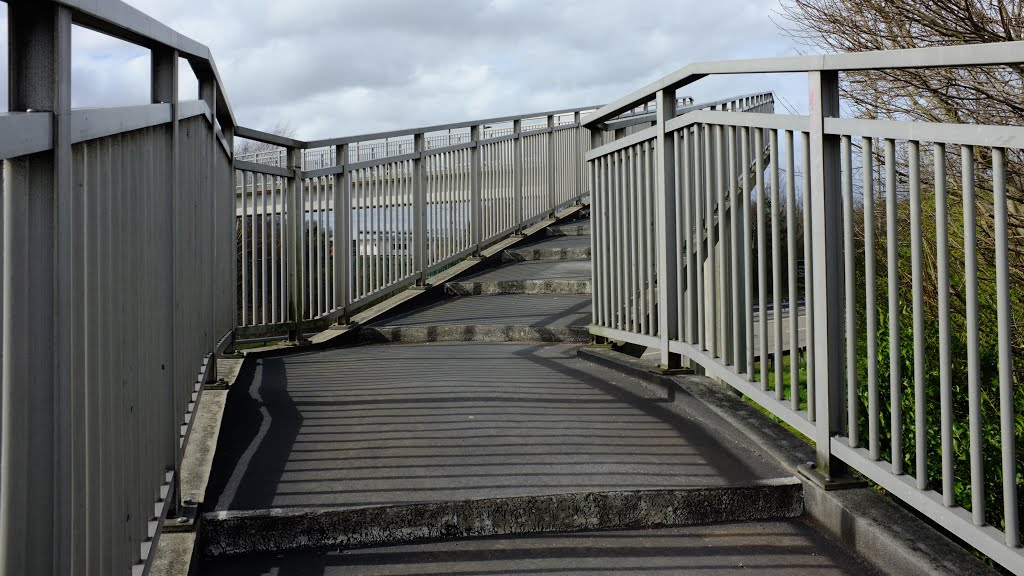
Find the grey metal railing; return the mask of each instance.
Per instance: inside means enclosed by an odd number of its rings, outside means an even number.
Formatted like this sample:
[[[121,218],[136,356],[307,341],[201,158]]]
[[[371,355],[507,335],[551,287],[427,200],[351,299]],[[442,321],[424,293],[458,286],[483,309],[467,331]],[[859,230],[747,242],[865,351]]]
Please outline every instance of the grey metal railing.
[[[592,194],[594,266],[594,335],[660,349],[662,365],[671,368],[685,362],[742,392],[814,442],[817,452],[816,470],[806,469],[808,477],[825,484],[850,466],[1014,573],[1024,574],[1018,515],[1018,415],[1013,404],[1022,384],[1013,382],[1007,230],[1006,157],[1024,148],[1024,127],[936,124],[840,118],[838,75],[841,71],[1013,65],[1024,63],[1024,42],[1003,44],[693,64],[605,107],[584,119],[596,144],[587,155]],[[673,102],[675,91],[711,74],[805,72],[810,86],[810,116],[736,113],[728,106],[676,115],[672,106],[663,107],[654,126],[605,144],[603,135],[619,114],[650,101]],[[937,279],[938,399],[926,396],[922,210],[924,194],[933,196],[935,212]],[[995,389],[997,457],[982,461],[988,441],[982,430],[982,370],[979,355],[979,308],[987,306],[997,325],[998,370],[989,384]],[[948,238],[959,233],[949,222],[947,188],[958,158],[963,200],[964,314],[951,309]],[[994,232],[994,266],[991,278],[997,303],[979,303],[977,239],[979,224]],[[876,256],[875,195],[885,199],[884,256]],[[964,381],[955,383],[950,341],[965,341]],[[902,308],[913,309],[913,346],[900,345]],[[1000,493],[986,511],[986,471],[996,466]],[[805,311],[798,310],[797,261],[806,258]],[[879,381],[878,352],[889,350],[888,383]],[[877,319],[877,293],[887,295],[888,324]],[[914,289],[901,288],[899,266],[909,264]],[[901,372],[906,353],[913,357],[913,374],[905,381]],[[889,278],[887,288],[876,283],[876,258]],[[963,445],[954,447],[953,430],[965,430]],[[958,477],[969,487],[958,499],[954,493]],[[858,213],[864,218],[862,242],[855,234]],[[903,415],[904,396],[912,396],[912,414]],[[965,407],[968,423],[958,420],[953,406]],[[990,200],[976,194],[985,178]],[[965,327],[960,339],[951,326]],[[909,220],[909,235],[898,224]],[[766,304],[776,302],[773,319]],[[888,406],[879,396],[888,388]]]
[[[295,321],[344,322],[352,310],[367,305],[411,284],[427,282],[428,276],[587,196],[583,154],[590,149],[578,119],[594,106],[312,142],[301,142],[239,128],[241,136],[281,147],[297,161],[290,169],[274,166],[273,158],[263,164],[236,158],[240,253],[239,337],[257,337],[309,329],[313,324],[296,327]],[[654,119],[652,111],[640,109],[627,115],[629,126],[612,129],[607,136],[609,140],[649,126]],[[769,104],[770,94],[731,101],[745,110]],[[680,111],[695,106],[687,97],[675,103]],[[288,270],[294,260],[298,270]]]
[[[0,469],[0,575],[141,574],[150,559],[153,540],[180,493],[175,487],[189,407],[196,399],[198,379],[213,375],[204,362],[234,326],[234,263],[231,137],[234,122],[208,49],[119,1],[63,1],[9,2],[10,113],[0,114],[0,155],[2,192],[2,465]],[[152,50],[152,105],[79,110],[71,109],[71,36],[74,23]],[[199,80],[199,100],[178,102],[178,57],[187,58]]]

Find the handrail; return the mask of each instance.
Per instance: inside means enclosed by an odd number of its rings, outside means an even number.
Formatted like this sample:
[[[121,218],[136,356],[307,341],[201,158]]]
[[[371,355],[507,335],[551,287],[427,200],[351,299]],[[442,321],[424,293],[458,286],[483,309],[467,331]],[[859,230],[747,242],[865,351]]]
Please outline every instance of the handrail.
[[[151,49],[161,47],[174,49],[194,67],[199,77],[202,71],[208,73],[216,84],[218,119],[221,123],[236,126],[235,117],[211,52],[207,46],[178,32],[134,7],[119,0],[56,0],[56,3],[72,9],[72,22],[79,25],[116,38]]]
[[[655,97],[660,90],[675,90],[711,75],[723,75],[828,71],[851,71],[986,66],[1020,64],[1024,50],[1024,41],[957,46],[950,46],[834,54],[755,59],[699,62],[688,65],[674,72],[606,105],[582,120],[585,127],[593,127]]]
[[[238,127],[236,134],[246,139],[280,146],[304,149],[334,146],[350,143],[385,139],[476,126],[485,124],[509,122],[520,120],[567,114],[597,109],[597,105],[538,112],[487,118],[474,120],[388,131],[306,141],[282,136],[250,128]]]

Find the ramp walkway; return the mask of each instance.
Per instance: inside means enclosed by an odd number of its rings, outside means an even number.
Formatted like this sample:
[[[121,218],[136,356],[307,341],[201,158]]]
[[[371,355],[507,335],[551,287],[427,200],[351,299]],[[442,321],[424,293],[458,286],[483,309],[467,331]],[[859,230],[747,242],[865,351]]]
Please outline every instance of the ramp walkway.
[[[590,322],[590,222],[584,218],[550,227],[542,237],[508,248],[494,265],[450,280],[435,301],[404,310],[360,329],[356,345],[330,350],[263,358],[235,384],[225,417],[207,500],[215,508],[204,520],[204,574],[550,574],[653,574],[750,572],[788,574],[873,574],[865,563],[838,547],[804,518],[801,486],[778,463],[758,452],[737,430],[680,395],[577,356]]]

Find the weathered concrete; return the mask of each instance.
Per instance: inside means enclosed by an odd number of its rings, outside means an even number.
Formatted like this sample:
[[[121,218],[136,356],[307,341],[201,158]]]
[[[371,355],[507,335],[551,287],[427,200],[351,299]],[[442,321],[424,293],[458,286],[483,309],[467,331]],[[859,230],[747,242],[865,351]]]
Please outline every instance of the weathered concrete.
[[[566,493],[549,495],[509,497],[372,507],[297,510],[222,511],[205,515],[204,553],[209,556],[300,550],[346,549],[371,546],[413,543],[424,540],[581,530],[650,528],[797,517],[803,512],[802,491],[799,480],[791,477],[760,482],[752,485],[668,490]]]
[[[184,500],[190,500],[199,507],[203,506],[213,464],[226,402],[228,390],[215,390],[208,387],[203,392],[196,406],[192,433],[183,453],[181,468],[181,489]],[[196,551],[196,532],[174,532],[160,532],[149,572],[150,576],[188,576]],[[217,358],[217,374],[224,379],[229,389],[239,377],[246,379],[250,376],[244,372],[246,363],[243,359]]]
[[[401,343],[410,344],[448,342],[488,342],[492,343],[515,342],[573,343],[586,344],[592,339],[586,326],[537,326],[467,325],[449,324],[445,325],[377,327],[368,327],[360,329],[357,340],[362,343]]]
[[[555,533],[485,538],[330,552],[299,552],[261,555],[247,558],[227,557],[205,561],[199,572],[204,575],[230,576],[277,575],[370,576],[515,575],[552,576],[735,576],[752,574],[778,576],[875,576],[878,572],[823,535],[821,528],[800,518],[786,521],[752,522],[631,531]]]
[[[804,482],[806,511],[845,546],[868,559],[883,573],[901,576],[947,575],[952,576],[995,576],[996,572],[965,549],[919,517],[873,488],[865,488],[825,492],[809,482]],[[796,466],[815,460],[813,447],[795,436],[751,405],[737,397],[724,385],[707,378],[695,376],[662,376],[652,372],[655,360],[637,359],[602,348],[581,348],[580,357],[655,385],[658,390],[670,385],[699,403],[703,411],[728,421],[730,427],[740,432],[748,445],[774,458],[792,474],[796,474]]]
[[[476,281],[452,282],[445,284],[445,290],[448,294],[459,296],[483,295],[518,294],[591,294],[591,280],[509,280],[507,281],[485,282]]]

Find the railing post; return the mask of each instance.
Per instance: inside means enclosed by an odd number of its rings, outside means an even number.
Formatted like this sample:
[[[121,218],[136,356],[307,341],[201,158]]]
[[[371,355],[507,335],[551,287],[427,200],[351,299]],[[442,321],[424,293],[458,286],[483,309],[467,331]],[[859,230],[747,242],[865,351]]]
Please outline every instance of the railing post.
[[[555,119],[553,115],[547,117],[547,173],[549,218],[554,218],[556,209],[555,176],[555,140],[554,133]]]
[[[162,372],[163,378],[160,385],[167,396],[165,410],[169,417],[169,423],[165,424],[169,439],[171,462],[164,462],[173,472],[172,500],[173,510],[168,511],[170,516],[176,516],[180,508],[180,423],[178,409],[179,404],[175,372],[175,296],[176,292],[174,236],[174,193],[163,198],[163,209],[168,221],[162,223],[165,227],[158,241],[164,243],[165,266],[160,267],[166,277],[160,284],[164,292],[158,295],[165,341],[160,351],[162,357],[159,362],[166,368]],[[178,51],[166,49],[153,49],[151,70],[152,98],[153,102],[170,102],[172,117],[170,140],[170,190],[177,190],[178,166],[179,113],[177,104],[178,98]]]
[[[585,164],[582,141],[581,113],[578,111],[574,113],[573,123],[575,127],[573,128],[574,142],[574,153],[573,160],[575,168],[575,187],[574,194],[576,202],[580,203],[584,194],[584,168]]]
[[[289,340],[296,343],[301,342],[303,338],[303,325],[302,292],[300,277],[302,268],[301,262],[303,257],[303,237],[302,230],[304,219],[304,208],[300,194],[301,183],[299,179],[301,160],[301,150],[293,147],[287,147],[286,152],[287,168],[291,174],[287,182],[287,204],[286,234],[289,253],[287,263],[287,295],[289,306]]]
[[[3,195],[3,278],[2,457],[0,484],[0,574],[68,574],[73,568],[72,543],[75,516],[72,504],[72,415],[77,377],[72,371],[71,317],[74,303],[68,273],[72,259],[71,148],[70,144],[71,16],[68,8],[49,2],[15,2],[9,4],[9,110],[53,112],[53,149],[4,162]]]
[[[333,255],[333,272],[334,308],[340,308],[337,324],[343,325],[348,323],[350,315],[351,290],[350,281],[352,270],[351,260],[353,247],[352,236],[352,206],[350,173],[347,169],[349,150],[348,144],[342,144],[335,147],[335,164],[344,170],[334,175],[333,184],[334,228]]]
[[[670,353],[670,341],[679,339],[677,310],[678,304],[676,219],[675,199],[675,142],[666,132],[666,123],[675,116],[675,90],[663,90],[658,91],[656,114],[657,121],[656,164],[657,247],[658,329],[661,342],[660,367],[665,370],[676,369],[681,366],[680,354]]]
[[[513,133],[514,137],[513,144],[513,208],[516,225],[516,233],[523,231],[524,218],[523,193],[524,185],[523,162],[523,152],[522,121],[518,119],[513,121]]]
[[[427,206],[425,184],[425,168],[421,157],[417,156],[412,162],[413,166],[413,202],[414,220],[413,224],[414,244],[414,264],[417,275],[416,285],[422,287],[427,285],[427,251],[428,235],[426,227],[427,220],[426,215]],[[414,134],[414,152],[421,155],[425,148],[425,138],[423,133]]]
[[[481,184],[481,153],[479,145],[480,135],[480,125],[470,127],[470,141],[473,146],[470,150],[470,166],[471,228],[473,251],[473,256],[479,256],[483,237],[482,193]]]
[[[814,275],[811,280],[814,301],[824,305],[815,313],[814,326],[816,429],[816,457],[817,471],[825,480],[844,475],[846,466],[831,455],[830,438],[845,430],[844,368],[844,275],[840,148],[840,136],[824,134],[824,119],[840,116],[838,72],[809,72],[810,148],[810,170],[812,203],[811,231],[813,251],[812,256]]]

